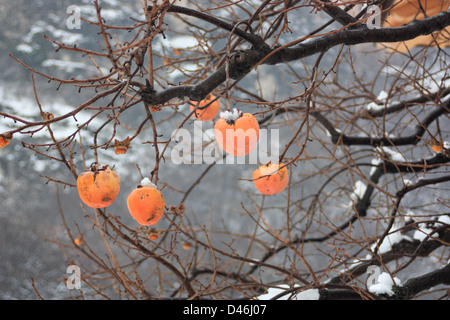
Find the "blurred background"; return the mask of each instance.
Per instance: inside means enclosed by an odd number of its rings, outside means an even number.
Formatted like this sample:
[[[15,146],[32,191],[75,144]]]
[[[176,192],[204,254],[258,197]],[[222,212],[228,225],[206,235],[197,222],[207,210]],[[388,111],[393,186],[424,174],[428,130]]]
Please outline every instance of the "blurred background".
[[[30,135],[16,135],[8,147],[0,150],[0,299],[34,299],[38,297],[32,284],[44,299],[67,299],[72,295],[65,285],[66,270],[71,258],[60,243],[68,240],[62,219],[74,230],[91,230],[93,225],[80,208],[80,200],[74,187],[53,183],[48,177],[74,185],[75,181],[69,171],[59,163],[47,159],[23,147],[21,142],[30,142]],[[99,74],[90,59],[77,53],[60,50],[56,52],[56,46],[42,36],[45,35],[61,43],[100,51],[98,28],[82,21],[80,29],[69,29],[66,24],[68,16],[66,10],[71,5],[79,5],[83,18],[96,20],[96,13],[91,0],[52,0],[38,1],[20,0],[12,1],[0,0],[0,16],[2,23],[0,30],[0,110],[28,119],[40,120],[30,72],[10,57],[9,53],[30,67],[44,74],[61,79],[91,77]],[[253,205],[249,195],[256,193],[251,182],[240,179],[249,176],[258,165],[217,165],[206,174],[201,183],[189,195],[187,208],[191,221],[219,230],[244,234],[251,232],[250,219],[242,213],[242,206]],[[129,215],[125,201],[126,196],[141,180],[139,168],[147,177],[154,166],[154,151],[150,144],[138,144],[152,139],[152,128],[145,128],[125,157],[115,155],[112,148],[100,153],[100,162],[112,165],[122,178],[121,194],[110,210],[132,226],[137,226]],[[294,72],[286,67],[260,66],[257,73],[244,80],[245,88],[274,102],[299,93],[298,89],[288,85],[294,78],[305,76],[301,67]],[[154,40],[154,52],[161,57],[154,60],[162,77],[176,84],[199,67],[189,63],[183,66],[183,70],[164,68],[162,57],[172,57],[175,49],[187,50],[198,47],[198,40],[183,31],[183,27],[168,18],[169,31]],[[60,115],[71,110],[92,96],[93,90],[74,88],[34,75],[38,97],[45,111]],[[178,205],[194,181],[207,169],[208,165],[173,165],[168,157],[159,173],[161,185],[167,184],[165,195],[167,205]],[[142,20],[142,1],[110,1],[99,1],[106,24],[126,26]],[[343,84],[356,73],[371,78],[384,67],[378,58],[385,53],[377,52],[372,44],[358,46],[361,50],[352,52],[352,63],[358,68],[341,70],[339,74]],[[187,114],[187,104],[176,109],[164,110],[155,114],[155,120],[159,126],[162,140],[170,138],[174,123],[180,123]],[[126,128],[139,126],[139,118],[143,111],[142,106],[136,106],[121,117],[122,124],[117,133],[117,138],[125,139],[130,132]],[[55,133],[61,138],[74,133],[77,124],[87,120],[91,114],[84,113],[53,126]],[[319,14],[305,14],[301,34],[311,32],[325,17]],[[270,212],[282,212],[283,196],[266,201],[274,204],[266,219],[275,226],[281,220]],[[306,162],[293,173],[299,178],[313,171],[321,161]],[[293,134],[292,128],[285,126],[280,128],[279,146],[282,150]],[[93,153],[87,150],[84,164],[80,153],[76,154],[74,161],[78,170],[93,162]],[[308,180],[307,192],[314,193],[325,177]],[[308,144],[308,154],[319,154],[323,146],[315,140]],[[48,143],[48,136],[44,130],[32,136],[34,143]],[[0,134],[15,126],[13,122],[0,119]],[[324,66],[335,64],[333,51],[324,57]],[[258,111],[258,107],[242,103],[237,106],[244,111]],[[377,94],[387,84],[380,80],[370,90]],[[325,130],[315,128],[315,136],[328,140]],[[213,240],[219,246],[228,238],[218,233]],[[95,120],[83,134],[86,138],[99,122]],[[98,242],[98,250],[104,250],[104,245],[95,235],[91,244]],[[108,73],[108,66],[96,61],[103,72]],[[330,215],[342,209],[329,205]],[[223,48],[223,43],[212,43],[215,48]],[[211,129],[211,124],[204,124],[203,130]],[[421,205],[423,198],[418,197],[414,201]],[[188,123],[186,127],[193,128],[194,123]],[[296,39],[296,32],[292,32],[291,38]],[[307,64],[309,59],[298,62]],[[109,137],[106,129],[103,137]],[[117,36],[126,37],[126,32]],[[426,199],[426,192],[420,195]]]

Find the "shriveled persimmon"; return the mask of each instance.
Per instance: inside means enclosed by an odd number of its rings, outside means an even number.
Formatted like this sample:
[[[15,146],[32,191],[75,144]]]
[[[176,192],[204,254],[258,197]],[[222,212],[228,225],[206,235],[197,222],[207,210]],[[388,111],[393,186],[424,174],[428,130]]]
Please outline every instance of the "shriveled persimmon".
[[[148,234],[147,238],[152,241],[153,241],[157,240],[162,233],[162,231],[155,228],[151,228],[148,232],[147,234]]]
[[[259,192],[263,194],[269,195],[273,195],[282,192],[286,187],[289,181],[289,175],[286,167],[281,163],[271,163],[273,164],[263,165],[254,171],[252,177],[255,185]]]
[[[120,141],[116,139],[115,139],[114,144],[115,154],[117,155],[124,154],[128,151],[127,150],[131,148],[130,143],[130,138],[128,137],[124,140]]]
[[[144,178],[141,182],[129,195],[127,201],[127,206],[132,217],[141,225],[146,226],[155,225],[163,216],[165,208],[165,200],[161,192],[148,178]]]
[[[5,147],[9,144],[12,139],[13,135],[12,133],[5,133],[0,135],[0,148],[4,148]]]
[[[120,179],[116,172],[108,168],[108,166],[100,167],[97,165],[93,165],[90,170],[86,170],[80,174],[77,179],[77,187],[80,198],[87,206],[94,208],[103,208],[109,206],[114,202],[120,191]]]
[[[148,235],[148,239],[152,241],[157,240],[159,237],[159,235],[155,233],[152,233]]]
[[[244,113],[235,108],[232,112],[229,111],[221,112],[220,117],[215,124],[214,131],[216,140],[223,150],[232,155],[239,156],[247,155],[254,149],[258,142],[260,129],[259,124],[255,117],[249,113]]]
[[[161,111],[162,107],[162,105],[157,105],[153,106],[154,105],[150,106],[150,110],[153,112],[157,112]]]
[[[201,121],[209,121],[214,119],[218,114],[220,110],[220,102],[215,95],[210,94],[207,98],[198,102],[198,109],[192,114],[195,118]],[[197,106],[197,102],[190,102],[190,111],[192,112]]]

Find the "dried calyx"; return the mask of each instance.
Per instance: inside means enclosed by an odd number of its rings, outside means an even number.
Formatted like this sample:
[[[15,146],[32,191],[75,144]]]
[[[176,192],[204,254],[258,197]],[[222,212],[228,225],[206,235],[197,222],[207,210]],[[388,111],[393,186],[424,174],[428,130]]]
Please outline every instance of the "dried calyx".
[[[234,108],[233,109],[232,111],[227,111],[229,110],[220,113],[220,117],[225,119],[225,120],[229,125],[233,125],[236,121],[239,118],[243,116],[243,112],[238,109]]]
[[[102,171],[106,171],[109,167],[109,165],[108,164],[104,165],[102,165],[96,162],[93,162],[90,167],[90,171],[94,173],[94,182],[97,177],[98,174]]]
[[[108,169],[109,165],[108,164],[104,165],[102,165],[96,162],[93,162],[90,166],[90,170],[94,172],[103,171],[107,169]]]

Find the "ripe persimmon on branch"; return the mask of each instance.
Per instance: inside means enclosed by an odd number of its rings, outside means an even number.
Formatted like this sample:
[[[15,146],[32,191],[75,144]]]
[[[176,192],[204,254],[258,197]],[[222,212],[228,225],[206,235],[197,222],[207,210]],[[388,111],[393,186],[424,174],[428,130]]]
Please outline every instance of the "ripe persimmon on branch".
[[[71,46],[44,36],[59,52],[74,54],[90,63],[93,73],[64,78],[46,74],[9,54],[22,67],[31,72],[37,115],[31,118],[2,109],[0,115],[9,128],[0,135],[0,148],[20,139],[23,146],[49,162],[61,163],[72,174],[64,178],[42,175],[49,182],[69,188],[81,206],[80,211],[90,227],[70,223],[61,201],[58,208],[68,239],[53,238],[70,262],[82,266],[86,288],[77,297],[152,299],[305,299],[415,299],[427,293],[433,298],[448,297],[450,217],[449,210],[450,112],[449,39],[450,13],[447,1],[406,0],[406,6],[390,1],[370,3],[384,13],[381,27],[368,28],[367,2],[287,1],[202,1],[140,1],[139,18],[130,26],[115,26],[103,18],[101,1],[94,1],[95,19],[80,18],[87,26],[96,28],[98,47]],[[50,110],[40,99],[35,80],[37,76],[62,88],[70,87],[87,99],[66,111]],[[218,159],[249,160],[263,145],[264,130],[280,132],[276,162],[225,164]],[[176,164],[171,162],[182,150],[190,160],[213,150],[216,161],[212,164]],[[193,138],[176,139],[180,129],[188,129]],[[402,23],[394,26],[389,17],[402,16]],[[409,41],[421,37],[421,46]]]

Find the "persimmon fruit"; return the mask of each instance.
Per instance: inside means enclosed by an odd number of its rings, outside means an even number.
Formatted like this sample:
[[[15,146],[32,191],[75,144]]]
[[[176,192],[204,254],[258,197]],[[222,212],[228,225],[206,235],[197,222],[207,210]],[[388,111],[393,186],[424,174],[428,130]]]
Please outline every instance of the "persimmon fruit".
[[[163,232],[162,230],[159,230],[153,227],[147,231],[147,237],[150,241],[154,241],[158,239]]]
[[[431,143],[432,150],[437,153],[442,152],[443,143],[441,143],[435,139],[432,139],[430,145]]]
[[[214,119],[219,114],[220,108],[220,101],[214,95],[210,94],[207,98],[198,102],[198,108],[193,114],[193,115],[197,120],[204,121],[210,121]],[[195,108],[197,106],[197,102],[191,102],[190,105],[190,111],[192,112]],[[204,110],[200,108],[205,107]]]
[[[94,208],[103,208],[112,204],[118,195],[120,190],[120,179],[117,173],[105,166],[101,168],[97,165],[93,165],[90,170],[86,170],[80,174],[77,179],[77,187],[80,198],[87,206]]]
[[[440,13],[448,10],[450,4],[450,0],[394,0],[390,1],[387,1],[383,7],[383,11],[389,9],[386,13],[387,15],[381,26],[384,27],[399,27],[410,22],[434,16]],[[433,46],[446,47],[450,46],[450,42],[448,39],[448,34],[450,31],[450,27],[446,27],[445,29],[426,35],[419,36],[415,38],[401,42],[396,42],[384,43],[381,45],[393,51],[406,52],[414,47],[421,46]]]
[[[442,147],[439,145],[433,145],[432,148],[433,151],[437,153],[441,152],[442,151]]]
[[[286,167],[281,163],[273,163],[261,166],[253,172],[252,178],[255,185],[259,192],[266,195],[273,195],[282,192],[286,187],[289,181],[289,175]]]
[[[154,105],[150,106],[150,110],[153,112],[157,112],[161,111],[162,107],[161,105],[152,106]]]
[[[191,246],[192,245],[188,242],[184,242],[182,246],[183,249],[186,250],[190,250]]]
[[[149,234],[148,239],[152,241],[156,240],[160,237],[159,236],[158,234],[151,233],[153,234]]]
[[[127,206],[132,217],[141,225],[146,226],[155,225],[163,216],[165,208],[165,200],[161,192],[148,178],[144,178],[141,182],[129,195],[127,201]]]
[[[82,235],[78,235],[74,240],[75,245],[80,246],[84,243],[84,239]]]
[[[130,138],[128,137],[124,140],[120,141],[116,139],[115,139],[114,144],[115,154],[117,155],[124,154],[128,151],[127,150],[131,148],[130,143]]]
[[[0,148],[3,148],[7,146],[10,142],[12,140],[13,134],[10,133],[0,134]]]
[[[254,149],[258,142],[260,129],[259,124],[255,117],[249,113],[244,113],[235,108],[232,112],[229,111],[221,112],[220,117],[215,123],[214,130],[216,140],[223,150],[232,155],[239,156],[247,155]]]

